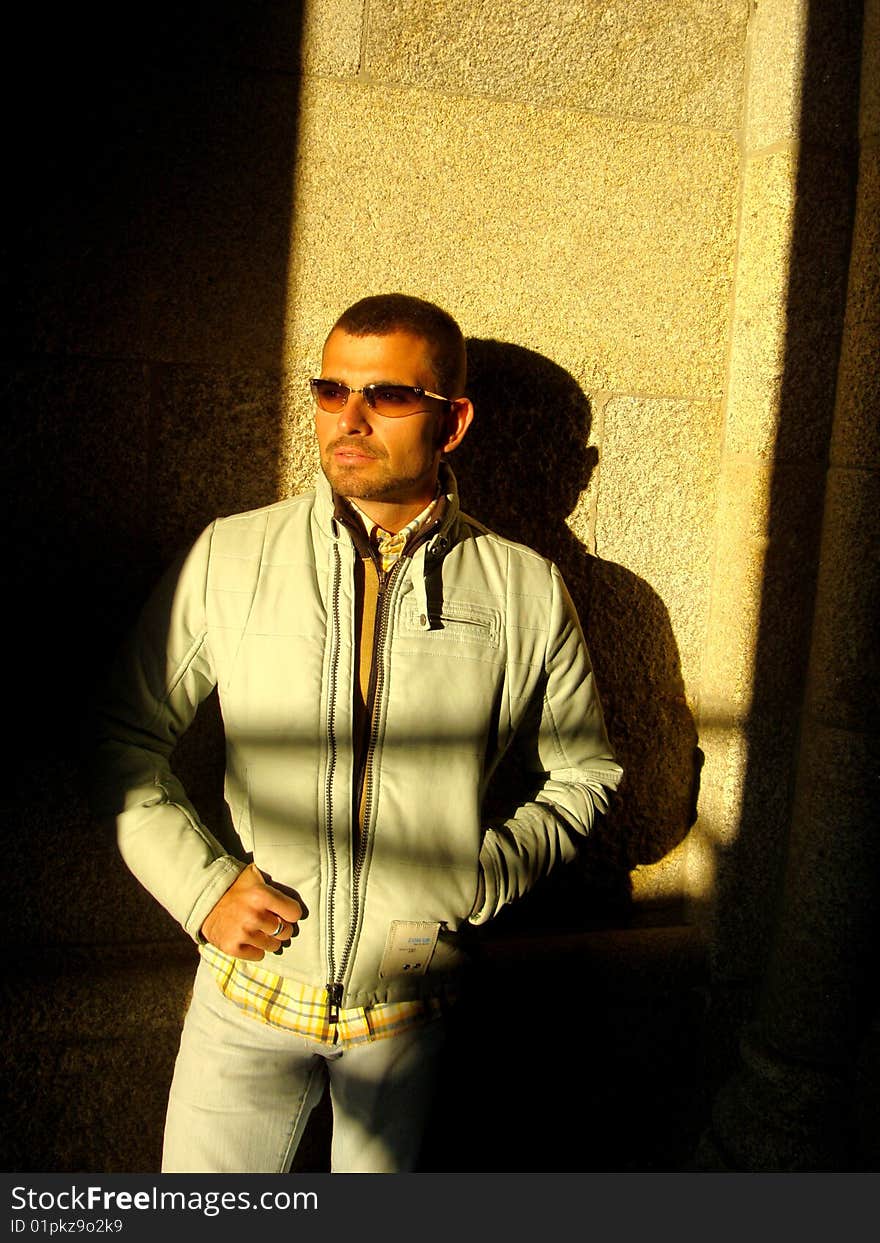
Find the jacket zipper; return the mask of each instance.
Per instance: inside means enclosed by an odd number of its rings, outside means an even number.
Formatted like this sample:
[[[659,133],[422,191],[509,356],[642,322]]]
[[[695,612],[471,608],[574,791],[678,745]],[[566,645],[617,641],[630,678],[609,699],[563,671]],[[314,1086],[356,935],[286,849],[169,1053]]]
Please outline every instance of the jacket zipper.
[[[336,722],[339,637],[339,596],[341,572],[341,559],[338,547],[335,543],[333,549],[334,556],[330,611],[331,627],[331,646],[326,724],[329,751],[325,784],[325,828],[329,862],[329,871],[326,930],[328,973],[328,1005],[330,1022],[337,1022],[342,986],[335,983],[336,976],[334,946],[334,913],[337,876],[337,858],[333,830],[332,790],[337,759],[336,736]]]
[[[331,981],[328,987],[328,1016],[331,1023],[338,1021],[346,974],[356,935],[359,910],[360,884],[366,857],[369,819],[372,799],[372,765],[377,743],[378,707],[381,702],[385,675],[383,656],[389,622],[393,583],[404,560],[402,555],[386,573],[380,572],[377,605],[377,620],[374,632],[367,709],[370,725],[370,732],[365,756],[354,784],[352,813],[360,829],[356,854],[352,870],[352,909],[350,926],[339,964],[338,972],[331,973]],[[357,814],[363,801],[363,817]]]
[[[399,557],[388,572],[380,571],[377,606],[377,621],[374,630],[367,710],[370,721],[370,734],[364,759],[354,785],[352,813],[356,824],[359,820],[359,810],[362,800],[364,811],[352,873],[352,909],[350,926],[337,971],[334,950],[334,910],[337,873],[336,853],[332,829],[332,784],[336,759],[335,741],[336,663],[338,655],[338,607],[341,566],[339,548],[334,545],[335,558],[332,606],[334,645],[331,651],[331,682],[328,698],[328,736],[331,754],[325,791],[327,835],[331,872],[327,910],[328,981],[327,988],[329,1024],[338,1023],[344,988],[344,981],[357,930],[360,882],[366,857],[369,818],[372,800],[372,765],[377,742],[378,706],[381,702],[385,674],[383,655],[388,626],[393,583],[402,564],[410,558],[415,547],[434,534],[440,525],[438,521],[420,536],[412,547]]]

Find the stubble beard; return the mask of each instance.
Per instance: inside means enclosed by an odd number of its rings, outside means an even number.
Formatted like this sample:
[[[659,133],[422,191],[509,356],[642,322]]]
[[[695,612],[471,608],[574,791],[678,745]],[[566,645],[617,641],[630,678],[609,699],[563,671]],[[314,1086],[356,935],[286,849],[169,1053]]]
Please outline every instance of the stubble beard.
[[[402,475],[393,474],[385,452],[374,448],[359,444],[356,449],[370,458],[376,465],[353,465],[347,466],[336,461],[333,454],[339,447],[351,445],[348,438],[340,437],[327,444],[321,458],[321,468],[332,487],[338,494],[351,499],[395,502],[404,499],[409,499],[412,492],[422,488],[425,481],[425,471],[419,471]],[[441,449],[443,442],[443,427],[439,422],[434,433],[435,446]]]
[[[389,467],[378,455],[374,458],[379,467],[347,466],[341,465],[332,459],[332,447],[322,462],[322,469],[331,486],[339,495],[356,500],[382,500],[393,501],[420,482],[418,477],[410,478],[392,475]]]

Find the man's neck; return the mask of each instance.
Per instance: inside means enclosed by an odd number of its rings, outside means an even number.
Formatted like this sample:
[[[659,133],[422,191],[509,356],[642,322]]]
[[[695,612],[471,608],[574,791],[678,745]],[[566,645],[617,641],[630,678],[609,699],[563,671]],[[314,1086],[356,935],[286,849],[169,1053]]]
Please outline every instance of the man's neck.
[[[422,498],[408,503],[383,502],[356,498],[345,498],[370,519],[371,523],[390,533],[395,534],[404,528],[428,506],[434,498],[436,492]]]

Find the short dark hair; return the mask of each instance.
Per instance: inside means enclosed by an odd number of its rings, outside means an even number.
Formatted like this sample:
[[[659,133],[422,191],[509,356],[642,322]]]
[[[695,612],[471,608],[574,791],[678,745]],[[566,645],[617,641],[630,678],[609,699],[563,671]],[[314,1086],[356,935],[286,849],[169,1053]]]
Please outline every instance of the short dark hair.
[[[453,398],[463,395],[466,382],[466,348],[463,335],[457,323],[449,313],[431,302],[398,292],[365,297],[343,311],[330,332],[339,329],[353,336],[386,335],[396,331],[404,331],[424,340],[427,344],[439,392]]]

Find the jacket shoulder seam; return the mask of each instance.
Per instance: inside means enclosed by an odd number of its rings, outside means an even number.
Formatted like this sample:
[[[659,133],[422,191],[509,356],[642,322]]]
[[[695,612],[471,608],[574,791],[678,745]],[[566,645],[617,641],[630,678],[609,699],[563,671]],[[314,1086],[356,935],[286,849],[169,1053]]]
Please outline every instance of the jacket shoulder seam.
[[[458,516],[463,524],[483,534],[500,547],[506,549],[510,553],[518,554],[543,564],[549,568],[556,569],[555,563],[549,558],[524,543],[510,539],[493,530],[466,513],[460,512]]]

